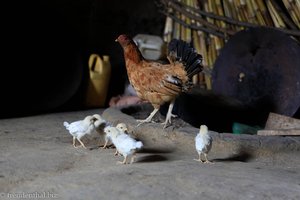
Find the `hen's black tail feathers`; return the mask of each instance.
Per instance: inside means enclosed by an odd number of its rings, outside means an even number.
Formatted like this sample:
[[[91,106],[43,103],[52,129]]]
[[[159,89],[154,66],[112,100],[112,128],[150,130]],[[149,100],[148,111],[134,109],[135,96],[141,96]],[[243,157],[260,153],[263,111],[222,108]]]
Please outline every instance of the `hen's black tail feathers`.
[[[174,39],[172,39],[169,44],[168,47],[168,51],[169,59],[173,62],[178,61],[183,63],[188,77],[191,78],[196,74],[197,74],[203,70],[202,61],[202,56],[196,52],[196,51],[191,45],[186,42],[182,40]]]

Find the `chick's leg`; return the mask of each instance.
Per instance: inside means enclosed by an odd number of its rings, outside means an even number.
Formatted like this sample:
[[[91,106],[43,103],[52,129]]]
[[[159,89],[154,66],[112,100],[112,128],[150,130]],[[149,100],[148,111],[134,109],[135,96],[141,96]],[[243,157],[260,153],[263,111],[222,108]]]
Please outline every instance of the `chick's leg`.
[[[84,148],[87,149],[83,142],[79,139],[81,138],[77,138],[77,139]]]
[[[201,153],[198,153],[199,158],[198,159],[194,159],[194,160],[199,162],[203,162],[201,158]]]
[[[135,161],[136,155],[135,153],[134,153],[131,158],[130,164],[131,164]]]
[[[122,161],[118,161],[118,164],[126,164],[127,162],[127,156],[128,155],[124,156],[124,160],[121,162]]]
[[[76,138],[77,137],[73,136],[73,147],[77,148],[76,145]]]
[[[174,106],[175,100],[173,100],[170,104],[168,109],[168,113],[167,113],[165,122],[161,124],[165,125],[164,126],[163,128],[167,128],[166,127],[169,122],[171,125],[171,119],[172,117],[176,117],[176,115],[173,115],[172,112]]]
[[[151,122],[152,119],[157,112],[158,112],[159,108],[155,108],[148,117],[144,120],[137,120],[137,122],[141,122],[136,126],[140,126],[141,124]]]
[[[114,156],[118,156],[119,154],[118,150],[116,149]]]
[[[108,141],[109,140],[105,139],[105,143],[103,147],[101,148],[106,149],[107,147]]]
[[[205,160],[204,163],[213,163],[207,159],[207,155],[208,154],[204,153]]]

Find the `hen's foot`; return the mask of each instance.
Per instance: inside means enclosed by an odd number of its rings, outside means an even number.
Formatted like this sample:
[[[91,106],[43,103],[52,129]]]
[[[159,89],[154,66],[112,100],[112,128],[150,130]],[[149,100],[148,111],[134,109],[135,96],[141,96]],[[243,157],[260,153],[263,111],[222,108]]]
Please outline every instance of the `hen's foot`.
[[[137,120],[135,121],[139,122],[137,126],[137,127],[141,125],[142,124],[152,122],[151,118],[150,120],[144,119],[146,120]]]
[[[137,120],[137,122],[141,122],[137,125],[137,127],[144,123],[148,123],[152,121],[152,119],[156,113],[157,113],[159,109],[155,108],[147,118],[143,120]]]
[[[171,126],[172,122],[171,120],[172,116],[173,118],[177,117],[177,115],[171,114],[168,116],[167,115],[165,122],[161,123],[161,124],[165,126],[163,128],[165,129],[169,123]]]
[[[169,105],[168,111],[166,117],[166,119],[164,123],[161,123],[165,126],[163,128],[165,129],[167,127],[168,123],[171,124],[171,119],[172,117],[176,117],[176,115],[172,114],[172,112],[174,104],[174,99]]]

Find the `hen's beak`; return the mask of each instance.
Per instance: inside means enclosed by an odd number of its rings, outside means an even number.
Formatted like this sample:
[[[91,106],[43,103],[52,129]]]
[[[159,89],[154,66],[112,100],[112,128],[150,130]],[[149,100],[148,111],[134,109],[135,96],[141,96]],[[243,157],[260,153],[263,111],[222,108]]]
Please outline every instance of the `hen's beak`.
[[[115,39],[115,42],[118,42],[118,39]]]

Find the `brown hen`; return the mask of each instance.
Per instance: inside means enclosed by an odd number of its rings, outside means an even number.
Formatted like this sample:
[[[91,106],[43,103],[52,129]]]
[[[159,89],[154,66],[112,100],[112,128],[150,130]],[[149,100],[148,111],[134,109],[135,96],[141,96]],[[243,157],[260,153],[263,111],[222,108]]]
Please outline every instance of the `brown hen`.
[[[173,39],[168,46],[168,56],[169,64],[162,64],[158,62],[147,60],[144,58],[133,40],[129,36],[122,34],[116,40],[123,47],[127,72],[129,80],[140,98],[150,102],[154,108],[153,112],[144,120],[138,120],[138,126],[143,123],[150,122],[162,105],[166,103],[170,103],[164,124],[164,129],[169,122],[171,125],[171,117],[174,117],[172,111],[176,97],[182,92],[186,92],[191,88],[192,84],[191,80],[194,75],[202,71],[202,56],[195,51],[189,44],[181,40]]]

